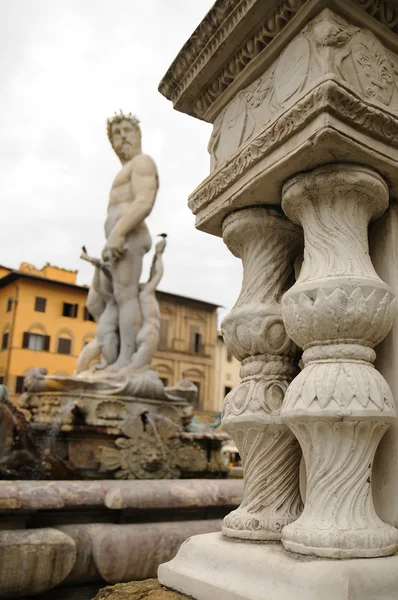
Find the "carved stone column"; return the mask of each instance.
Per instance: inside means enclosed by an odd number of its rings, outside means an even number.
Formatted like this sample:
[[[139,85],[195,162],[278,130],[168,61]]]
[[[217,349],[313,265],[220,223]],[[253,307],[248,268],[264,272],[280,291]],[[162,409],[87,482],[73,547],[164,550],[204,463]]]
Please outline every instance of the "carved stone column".
[[[397,530],[379,519],[374,510],[371,485],[372,466],[375,452],[381,438],[395,417],[394,402],[388,384],[372,364],[375,358],[374,347],[388,334],[394,320],[395,300],[390,289],[377,275],[369,258],[367,229],[369,221],[380,216],[388,206],[389,198],[387,184],[374,170],[355,165],[333,164],[296,176],[284,184],[282,206],[289,219],[303,227],[305,239],[304,261],[297,283],[283,296],[282,309],[287,333],[303,350],[304,368],[289,386],[282,410],[282,417],[298,439],[302,448],[307,472],[307,493],[304,510],[300,518],[283,529],[282,542],[285,548],[295,552],[334,558],[383,556],[394,553],[397,548]]]
[[[297,372],[296,347],[286,334],[281,315],[281,296],[293,282],[293,262],[303,242],[300,230],[283,216],[281,212],[270,208],[248,208],[233,213],[223,222],[223,239],[233,254],[242,259],[244,272],[241,293],[232,311],[223,321],[222,330],[227,347],[242,363],[241,374],[242,382],[226,396],[224,407],[223,427],[233,438],[242,457],[245,485],[241,506],[224,518],[223,533],[229,537],[257,540],[280,540],[282,527],[298,518],[302,510],[302,506],[298,483],[298,470],[301,453],[299,445],[286,425],[281,422],[280,411],[287,386]]]

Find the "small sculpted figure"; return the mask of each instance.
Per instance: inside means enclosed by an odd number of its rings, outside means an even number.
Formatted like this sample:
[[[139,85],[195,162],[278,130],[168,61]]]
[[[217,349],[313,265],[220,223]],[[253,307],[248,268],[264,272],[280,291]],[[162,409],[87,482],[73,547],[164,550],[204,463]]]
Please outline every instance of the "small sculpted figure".
[[[160,334],[160,312],[158,302],[156,296],[156,289],[163,275],[164,270],[162,257],[166,244],[166,234],[161,234],[162,239],[156,245],[148,282],[140,285],[139,299],[142,315],[142,325],[137,335],[137,350],[134,355],[128,370],[133,373],[149,369],[152,358],[158,346]]]
[[[118,308],[112,290],[112,284],[111,267],[106,248],[104,249],[101,260],[92,257],[88,255],[85,247],[83,246],[81,258],[94,265],[95,269],[92,285],[89,291],[87,302],[87,308],[98,324],[97,330],[95,338],[84,347],[77,360],[75,373],[78,374],[88,369],[91,362],[95,359],[101,357],[101,361],[91,366],[96,370],[102,369],[116,361],[118,356],[119,348],[118,319]]]

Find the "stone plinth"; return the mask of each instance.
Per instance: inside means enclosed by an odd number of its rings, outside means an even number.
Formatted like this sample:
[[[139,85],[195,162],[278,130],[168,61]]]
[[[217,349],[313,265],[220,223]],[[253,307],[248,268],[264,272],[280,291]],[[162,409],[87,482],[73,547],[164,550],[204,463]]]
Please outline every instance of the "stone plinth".
[[[397,583],[398,555],[380,559],[356,559],[348,561],[330,560],[305,557],[287,552],[278,543],[266,544],[230,540],[217,533],[190,538],[181,547],[177,557],[170,562],[159,566],[159,580],[163,584],[198,600],[297,600],[390,600],[397,599]]]

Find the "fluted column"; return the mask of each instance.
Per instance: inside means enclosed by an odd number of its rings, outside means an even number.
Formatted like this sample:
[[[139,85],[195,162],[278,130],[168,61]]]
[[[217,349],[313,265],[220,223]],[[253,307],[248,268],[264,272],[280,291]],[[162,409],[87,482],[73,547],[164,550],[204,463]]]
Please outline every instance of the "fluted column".
[[[243,461],[244,487],[243,499],[239,508],[228,515],[223,521],[223,534],[230,537],[257,540],[280,540],[282,527],[298,518],[302,509],[298,480],[298,470],[301,453],[299,445],[286,425],[281,422],[280,411],[287,386],[297,371],[296,347],[286,334],[281,315],[281,297],[293,282],[293,268],[294,260],[302,245],[302,235],[299,229],[285,218],[281,212],[270,208],[247,208],[236,212],[227,217],[223,225],[223,239],[233,254],[241,259],[243,264],[243,279],[241,293],[232,311],[222,322],[222,331],[227,347],[242,364],[241,371],[242,382],[226,396],[224,405],[223,426],[235,441]]]
[[[395,416],[394,402],[388,384],[373,365],[375,354],[373,349],[388,333],[393,323],[395,302],[391,289],[377,276],[369,257],[367,232],[369,221],[381,215],[388,206],[389,197],[387,185],[375,171],[355,165],[335,164],[293,177],[283,187],[282,209],[294,223],[303,225],[305,241],[304,261],[297,283],[283,296],[282,309],[287,333],[304,351],[303,358],[304,368],[289,386],[281,413],[284,420],[298,439],[302,448],[307,472],[307,492],[304,511],[297,521],[285,527],[282,534],[284,548],[295,552],[334,558],[383,556],[394,553],[397,548],[397,530],[381,521],[375,513],[372,498],[371,480],[374,455],[380,440]]]

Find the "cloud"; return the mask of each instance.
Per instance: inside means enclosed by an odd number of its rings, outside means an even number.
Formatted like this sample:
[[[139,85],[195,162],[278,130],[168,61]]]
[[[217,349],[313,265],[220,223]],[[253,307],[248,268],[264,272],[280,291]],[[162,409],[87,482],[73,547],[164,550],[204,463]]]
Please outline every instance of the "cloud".
[[[104,242],[103,226],[111,184],[120,166],[106,136],[106,118],[120,108],[138,115],[142,125],[144,150],[156,160],[160,177],[160,189],[154,210],[147,222],[152,235],[165,231],[169,234],[165,259],[166,269],[161,289],[210,301],[231,308],[239,293],[241,278],[241,263],[231,255],[221,240],[195,230],[193,216],[187,206],[188,194],[209,174],[209,160],[206,148],[211,131],[210,125],[174,111],[170,103],[157,92],[157,85],[178,51],[211,6],[213,0],[149,0],[145,4],[126,0],[69,0],[67,4],[50,0],[20,0],[7,4],[0,27],[0,61],[3,110],[0,116],[1,159],[0,192],[3,207],[0,246],[0,263],[17,267],[22,260],[41,266],[47,262],[71,269],[79,269],[79,283],[90,283],[92,268],[79,260],[80,248],[84,243],[92,254],[99,254]],[[143,276],[147,273],[151,258],[147,256]]]

